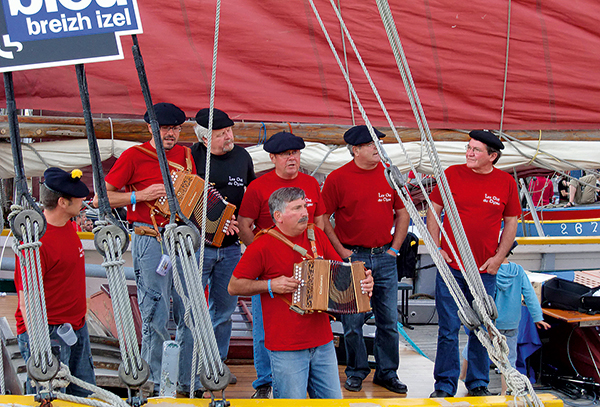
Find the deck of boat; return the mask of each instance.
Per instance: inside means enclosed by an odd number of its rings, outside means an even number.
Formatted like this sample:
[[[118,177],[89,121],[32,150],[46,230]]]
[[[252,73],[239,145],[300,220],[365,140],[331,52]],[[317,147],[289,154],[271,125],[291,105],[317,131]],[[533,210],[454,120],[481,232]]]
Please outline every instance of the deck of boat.
[[[349,392],[342,387],[344,400],[335,402],[311,400],[309,405],[314,406],[326,405],[359,406],[423,405],[427,406],[448,405],[443,399],[434,400],[427,398],[433,389],[433,362],[427,358],[420,355],[410,347],[400,343],[400,367],[398,371],[399,378],[408,385],[408,394],[402,396],[388,391],[384,388],[373,384],[372,379],[372,373],[363,383],[363,389],[359,392]],[[253,364],[249,361],[245,364],[228,363],[231,372],[237,376],[237,384],[228,386],[225,393],[228,400],[232,400],[232,406],[251,405],[265,405],[266,400],[249,400],[253,393],[252,382],[256,378]],[[15,329],[14,311],[17,304],[16,295],[10,294],[0,298],[0,316],[5,316],[14,333]],[[468,398],[468,405],[507,405],[508,398],[496,396],[484,398]],[[159,404],[166,405],[183,403],[189,405],[205,405],[209,400],[169,399],[168,400],[155,398],[150,400],[150,404]],[[308,405],[306,401],[270,400],[269,405],[293,406]],[[7,396],[0,396],[0,403],[33,404],[28,402],[27,398],[11,398]],[[543,396],[546,407],[562,406],[562,402],[550,396]],[[465,401],[462,397],[466,397],[467,391],[461,381],[458,392],[453,402]],[[346,378],[344,372],[345,366],[339,366],[340,383],[343,384]],[[59,406],[68,406],[73,404],[56,401],[52,405]],[[372,399],[367,404],[364,399]]]

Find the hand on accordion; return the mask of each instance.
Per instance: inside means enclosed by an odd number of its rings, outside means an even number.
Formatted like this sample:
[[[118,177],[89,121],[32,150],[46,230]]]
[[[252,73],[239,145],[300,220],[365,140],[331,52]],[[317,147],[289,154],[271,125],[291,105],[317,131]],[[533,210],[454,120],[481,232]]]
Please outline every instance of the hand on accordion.
[[[371,297],[373,291],[374,283],[371,270],[366,270],[365,272],[366,278],[360,281],[361,285],[361,289],[363,293],[368,293],[369,297]]]
[[[280,276],[271,280],[271,287],[273,292],[279,294],[293,293],[297,288],[300,283],[300,281],[294,278],[285,276]]]
[[[226,228],[225,234],[227,235],[231,235],[235,234],[239,232],[238,222],[236,219],[235,215],[232,215],[230,221],[228,221],[227,230]]]

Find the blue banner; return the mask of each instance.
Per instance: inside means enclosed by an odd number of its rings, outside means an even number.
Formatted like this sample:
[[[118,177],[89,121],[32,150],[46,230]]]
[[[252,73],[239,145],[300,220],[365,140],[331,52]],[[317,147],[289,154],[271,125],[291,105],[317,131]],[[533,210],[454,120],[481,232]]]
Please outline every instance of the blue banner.
[[[135,0],[2,0],[6,24],[11,40],[22,42],[70,37],[122,32],[126,33],[139,31],[139,17]]]

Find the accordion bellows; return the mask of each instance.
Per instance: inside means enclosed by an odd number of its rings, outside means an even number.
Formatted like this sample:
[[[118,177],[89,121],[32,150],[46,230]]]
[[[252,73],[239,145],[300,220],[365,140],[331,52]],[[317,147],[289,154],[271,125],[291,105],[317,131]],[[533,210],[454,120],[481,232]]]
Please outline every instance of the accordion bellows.
[[[187,217],[201,230],[202,220],[202,200],[204,188],[204,180],[197,175],[181,171],[171,173],[176,196],[183,214]],[[207,243],[215,246],[220,247],[232,217],[235,211],[236,206],[227,202],[214,187],[208,185],[207,212],[207,218],[205,234],[205,239]],[[170,214],[167,198],[163,196],[156,201],[156,208],[162,213],[166,215]]]
[[[292,296],[292,304],[306,311],[324,311],[342,314],[364,313],[371,310],[369,294],[362,293],[360,282],[366,277],[365,273],[364,262],[343,263],[338,261],[318,259],[310,259],[294,265],[294,277],[302,282]]]

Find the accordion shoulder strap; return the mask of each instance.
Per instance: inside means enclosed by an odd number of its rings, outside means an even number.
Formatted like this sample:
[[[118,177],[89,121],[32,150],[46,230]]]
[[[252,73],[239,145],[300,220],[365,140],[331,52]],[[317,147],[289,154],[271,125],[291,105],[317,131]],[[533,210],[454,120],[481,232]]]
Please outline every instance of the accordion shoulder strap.
[[[192,172],[192,163],[191,150],[184,146],[186,165],[186,169],[181,165],[171,161],[167,161],[168,165],[173,168],[179,171],[183,171]],[[158,159],[157,153],[144,147],[141,145],[137,145],[136,148],[140,151],[154,158]]]
[[[263,235],[266,234],[273,236],[287,245],[295,251],[301,254],[302,257],[307,257],[311,259],[317,258],[319,257],[317,253],[315,239],[314,224],[309,224],[307,231],[308,237],[311,244],[311,247],[314,257],[309,254],[308,250],[290,241],[287,237],[277,230],[273,226],[267,229],[263,229],[255,236],[254,240]]]

